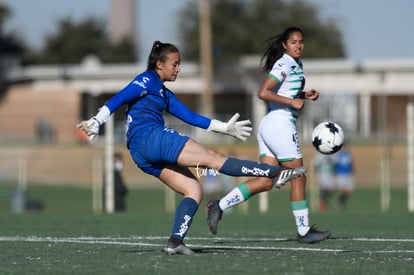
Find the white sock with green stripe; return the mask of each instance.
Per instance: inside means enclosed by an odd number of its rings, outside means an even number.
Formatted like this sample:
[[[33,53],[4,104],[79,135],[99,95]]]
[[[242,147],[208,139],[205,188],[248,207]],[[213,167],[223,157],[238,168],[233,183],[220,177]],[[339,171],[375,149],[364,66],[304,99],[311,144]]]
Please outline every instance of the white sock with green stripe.
[[[306,234],[310,228],[309,223],[309,211],[308,204],[307,200],[303,200],[301,201],[297,201],[291,202],[291,207],[293,211],[293,215],[294,215],[297,227],[298,233],[302,236],[306,235]]]
[[[220,209],[224,210],[223,211],[240,203],[248,200],[251,195],[251,193],[249,189],[245,183],[241,183],[224,196],[219,202]]]

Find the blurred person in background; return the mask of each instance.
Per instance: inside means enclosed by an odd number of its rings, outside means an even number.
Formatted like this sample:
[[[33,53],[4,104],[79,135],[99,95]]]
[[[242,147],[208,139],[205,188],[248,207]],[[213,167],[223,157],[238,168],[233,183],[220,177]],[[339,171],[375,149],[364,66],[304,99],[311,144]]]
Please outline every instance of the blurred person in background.
[[[320,196],[319,205],[319,211],[325,211],[329,209],[330,198],[335,194],[336,184],[334,170],[335,157],[332,155],[327,155],[317,152],[316,153],[313,159],[313,164],[315,171],[316,180],[319,185]]]
[[[114,208],[115,212],[122,212],[126,211],[126,198],[128,193],[128,189],[125,183],[121,172],[124,166],[123,157],[121,153],[117,152],[114,155]],[[104,184],[103,192],[104,197],[105,199],[105,193],[106,191],[105,184]],[[104,182],[105,183],[105,178],[104,177]],[[106,207],[103,208],[106,209]]]
[[[343,212],[346,208],[347,202],[350,196],[353,192],[355,186],[354,177],[354,168],[352,154],[348,142],[345,142],[342,148],[335,156],[334,170],[337,188],[338,190],[338,209]]]
[[[177,205],[170,236],[163,250],[168,254],[174,254],[195,255],[194,251],[187,247],[184,243],[184,239],[191,225],[194,216],[203,198],[203,189],[195,175],[190,171],[189,167],[206,167],[214,169],[221,173],[233,176],[240,176],[267,177],[275,185],[282,185],[286,182],[307,172],[304,167],[298,167],[294,169],[247,160],[242,160],[227,156],[204,146],[189,137],[179,133],[165,125],[163,115],[167,112],[193,126],[212,131],[236,137],[244,141],[251,133],[250,120],[238,121],[239,114],[234,115],[228,122],[224,122],[206,117],[191,111],[163,83],[167,81],[175,81],[180,71],[180,64],[181,60],[178,48],[172,44],[155,41],[148,58],[147,70],[137,76],[125,87],[106,102],[95,116],[78,124],[77,127],[85,131],[91,143],[99,133],[99,127],[106,122],[113,113],[123,105],[127,105],[126,114],[126,144],[135,163],[143,171],[156,177],[177,193],[181,194],[183,198]]]

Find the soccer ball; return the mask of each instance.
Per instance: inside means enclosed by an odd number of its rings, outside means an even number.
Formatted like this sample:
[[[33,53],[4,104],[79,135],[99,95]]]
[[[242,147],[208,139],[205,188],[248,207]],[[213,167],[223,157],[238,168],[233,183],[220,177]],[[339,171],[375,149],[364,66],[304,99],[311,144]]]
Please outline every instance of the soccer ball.
[[[342,129],[339,125],[334,122],[330,121],[326,121],[317,125],[314,129],[312,133],[312,144],[317,151],[323,154],[329,155],[338,152],[341,148],[343,144],[344,140],[344,133]]]

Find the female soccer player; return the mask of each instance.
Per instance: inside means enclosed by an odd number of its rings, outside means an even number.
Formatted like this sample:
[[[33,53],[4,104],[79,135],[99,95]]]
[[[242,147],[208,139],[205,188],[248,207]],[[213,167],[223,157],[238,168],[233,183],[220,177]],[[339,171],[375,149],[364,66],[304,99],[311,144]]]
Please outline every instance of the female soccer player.
[[[203,197],[203,188],[188,167],[208,167],[231,176],[244,176],[269,177],[277,186],[306,172],[305,168],[290,169],[247,160],[241,160],[226,156],[203,146],[187,136],[182,135],[164,125],[163,113],[167,112],[189,124],[205,129],[233,136],[243,140],[250,135],[251,129],[248,120],[238,121],[238,114],[234,115],[227,123],[205,117],[189,110],[163,83],[167,81],[175,81],[180,70],[180,57],[179,50],[172,44],[155,41],[148,59],[147,70],[137,76],[124,88],[107,101],[93,118],[79,123],[77,127],[84,130],[92,143],[98,133],[99,127],[109,119],[110,115],[126,103],[127,144],[132,158],[139,168],[145,172],[158,178],[168,186],[183,197],[176,209],[173,225],[170,236],[164,251],[169,254],[180,254],[191,255],[195,253],[183,243],[194,216]]]
[[[305,78],[300,58],[304,49],[304,35],[301,29],[294,27],[289,27],[279,34],[268,40],[269,44],[262,58],[264,61],[263,70],[268,73],[258,93],[258,97],[267,103],[269,111],[262,120],[257,134],[260,157],[260,162],[275,165],[283,164],[283,166],[293,168],[303,166],[303,159],[297,133],[296,124],[299,112],[303,108],[305,99],[316,100],[319,96],[319,92],[312,89],[304,92]],[[219,200],[213,200],[207,203],[208,213],[208,225],[212,233],[216,235],[218,223],[222,216],[222,212],[226,209],[247,200],[252,196],[261,192],[270,191],[273,186],[272,181],[266,178],[255,178],[239,185]],[[315,243],[326,239],[332,234],[328,231],[319,231],[309,225],[309,210],[305,194],[306,176],[292,178],[290,196],[291,206],[297,227],[297,240],[301,243]]]

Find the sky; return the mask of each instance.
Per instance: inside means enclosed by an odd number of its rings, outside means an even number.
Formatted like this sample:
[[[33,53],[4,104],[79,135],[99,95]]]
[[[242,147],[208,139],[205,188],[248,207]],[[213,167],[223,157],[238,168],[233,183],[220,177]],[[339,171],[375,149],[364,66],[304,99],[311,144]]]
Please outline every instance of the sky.
[[[413,33],[414,21],[414,0],[305,0],[309,3],[317,6],[321,19],[334,22],[343,33],[343,41],[348,58],[355,60],[414,59],[414,37]],[[0,0],[5,5],[11,10],[12,14],[5,23],[5,30],[16,32],[31,46],[35,48],[41,48],[45,36],[56,32],[56,23],[61,18],[70,16],[74,21],[78,22],[89,16],[104,18],[109,16],[111,0]],[[177,36],[178,31],[176,27],[177,12],[189,2],[194,0],[137,0],[137,38],[140,48],[139,59],[145,61],[154,40],[173,43],[180,47],[180,42]]]

